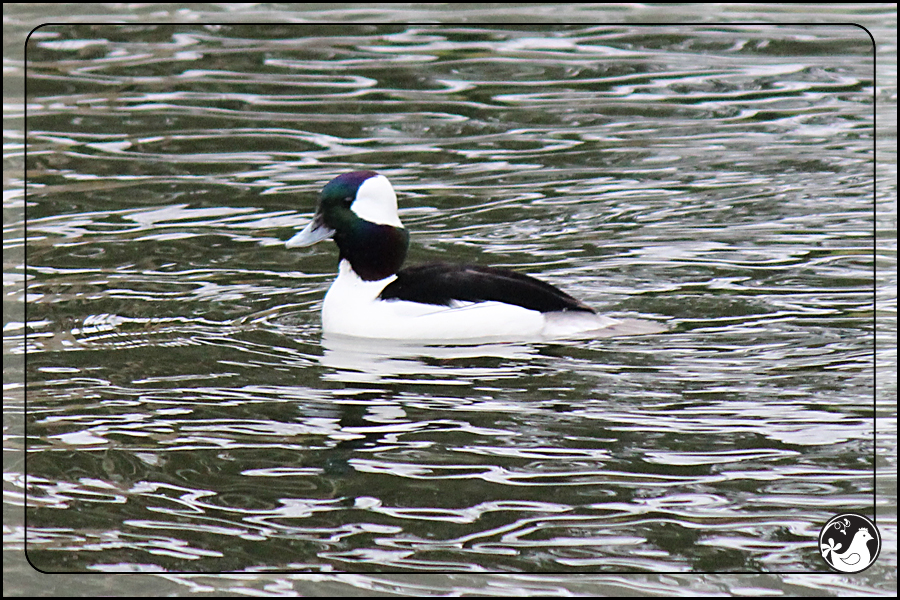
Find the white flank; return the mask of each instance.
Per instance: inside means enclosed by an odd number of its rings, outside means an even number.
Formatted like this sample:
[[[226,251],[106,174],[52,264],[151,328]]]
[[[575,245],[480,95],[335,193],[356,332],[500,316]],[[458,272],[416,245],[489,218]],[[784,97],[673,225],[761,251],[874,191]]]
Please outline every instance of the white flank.
[[[371,338],[442,341],[496,338],[511,339],[538,339],[545,320],[541,313],[498,302],[464,303],[451,307],[398,300],[382,301],[377,298],[384,287],[396,278],[392,276],[379,281],[369,282],[359,279],[347,260],[341,260],[337,278],[325,296],[322,312],[322,325],[324,333]]]
[[[518,306],[498,302],[458,303],[452,306],[432,305],[400,300],[381,301],[378,297],[384,287],[395,279],[394,275],[378,281],[367,282],[358,277],[347,260],[341,260],[337,278],[325,296],[322,312],[322,327],[325,334],[369,338],[441,342],[487,340],[524,341],[585,337],[602,337],[657,332],[636,330],[631,332],[619,329],[625,322],[612,318],[588,313],[572,312],[541,313]]]

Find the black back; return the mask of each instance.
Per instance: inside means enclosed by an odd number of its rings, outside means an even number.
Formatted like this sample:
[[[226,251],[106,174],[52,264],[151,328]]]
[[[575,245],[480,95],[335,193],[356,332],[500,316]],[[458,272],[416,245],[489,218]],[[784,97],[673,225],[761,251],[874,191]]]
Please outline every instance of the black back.
[[[505,269],[438,263],[410,267],[399,271],[395,280],[385,287],[379,298],[386,300],[404,300],[428,304],[449,306],[454,301],[482,302],[487,301],[496,301],[519,306],[541,312],[572,311],[595,312],[591,308],[553,286],[535,278]]]

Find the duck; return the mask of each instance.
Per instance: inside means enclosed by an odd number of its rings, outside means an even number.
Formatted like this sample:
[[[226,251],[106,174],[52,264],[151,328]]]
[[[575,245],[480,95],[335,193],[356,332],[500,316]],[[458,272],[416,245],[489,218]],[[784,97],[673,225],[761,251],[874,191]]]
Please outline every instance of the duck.
[[[529,275],[503,268],[443,262],[404,267],[411,237],[399,218],[397,196],[393,187],[385,176],[369,169],[340,174],[322,188],[313,219],[285,243],[287,248],[307,247],[324,240],[332,239],[338,248],[338,275],[324,296],[321,312],[322,333],[327,336],[419,341],[524,341],[577,337],[615,329],[621,320],[599,314],[591,307],[552,285]]]

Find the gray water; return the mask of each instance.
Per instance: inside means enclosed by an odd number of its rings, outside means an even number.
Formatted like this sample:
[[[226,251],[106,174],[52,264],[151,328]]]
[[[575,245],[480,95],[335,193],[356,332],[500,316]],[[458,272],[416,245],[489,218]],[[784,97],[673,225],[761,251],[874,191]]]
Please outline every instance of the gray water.
[[[27,523],[6,535],[41,572],[360,573],[329,579],[157,579],[144,594],[257,588],[271,593],[371,591],[437,594],[473,591],[471,579],[384,579],[386,573],[631,574],[778,573],[747,588],[728,584],[727,592],[876,593],[895,575],[895,446],[882,438],[876,483],[873,406],[879,411],[879,436],[895,434],[895,278],[896,220],[879,220],[879,278],[873,280],[874,145],[872,43],[864,29],[848,25],[302,25],[132,25],[49,25],[32,32],[27,49],[27,194],[13,169],[4,205],[7,293],[4,381],[7,385],[5,424],[28,429],[7,438],[7,449],[26,448],[28,458],[4,469],[13,504],[25,502]],[[516,269],[555,284],[606,314],[664,323],[664,334],[554,343],[426,346],[322,340],[318,311],[337,264],[333,245],[287,251],[282,243],[312,215],[318,189],[336,174],[373,169],[392,179],[412,241],[409,260],[468,262]],[[876,512],[886,549],[863,576],[800,575],[829,572],[816,547],[820,527],[835,514]],[[698,594],[723,589],[679,574],[676,579],[595,580],[608,593],[667,593],[686,585]],[[594,593],[572,579],[524,579],[492,579],[497,594]],[[895,182],[879,182],[879,194],[896,195]],[[876,380],[873,355],[877,330],[881,346]],[[24,119],[9,114],[21,136]]]

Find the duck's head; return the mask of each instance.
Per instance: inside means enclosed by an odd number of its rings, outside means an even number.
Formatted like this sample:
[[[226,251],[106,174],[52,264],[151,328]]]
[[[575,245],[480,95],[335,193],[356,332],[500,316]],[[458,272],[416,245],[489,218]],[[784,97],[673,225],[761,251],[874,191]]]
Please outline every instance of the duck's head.
[[[313,219],[306,227],[286,242],[288,248],[308,246],[325,239],[333,238],[338,246],[341,260],[347,259],[356,273],[364,280],[380,280],[397,272],[405,259],[410,237],[399,219],[396,194],[387,178],[372,171],[355,171],[338,176],[325,185],[320,194],[318,206]]]

